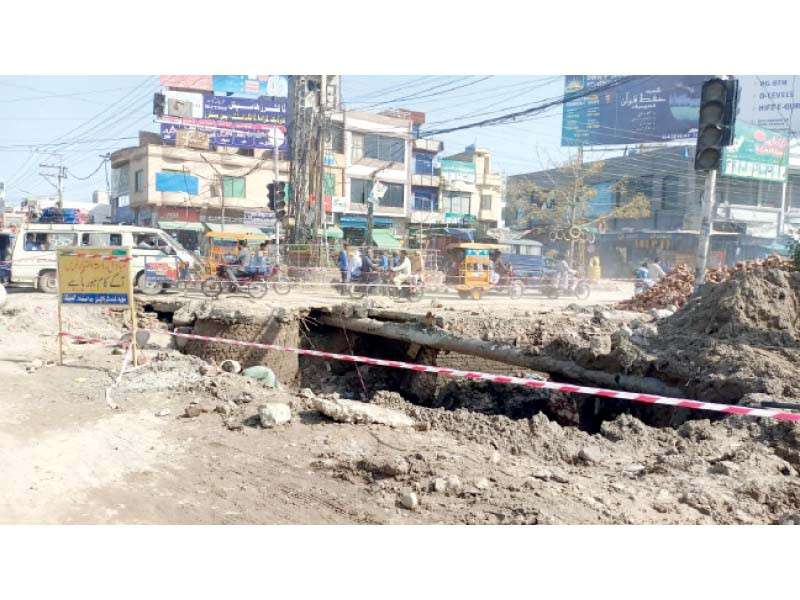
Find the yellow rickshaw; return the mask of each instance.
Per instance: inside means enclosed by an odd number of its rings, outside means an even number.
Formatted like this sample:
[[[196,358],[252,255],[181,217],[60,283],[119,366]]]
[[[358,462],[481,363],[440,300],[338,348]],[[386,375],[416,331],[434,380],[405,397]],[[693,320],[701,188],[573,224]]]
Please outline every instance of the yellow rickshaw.
[[[478,300],[485,294],[493,289],[497,284],[492,282],[492,251],[506,251],[506,246],[499,244],[461,243],[448,245],[446,249],[449,261],[446,276],[446,282],[449,287],[455,287],[460,298]],[[515,284],[509,287],[509,295],[515,299],[522,295],[522,290],[520,284]]]
[[[216,276],[219,266],[233,262],[239,251],[238,241],[245,240],[251,246],[257,246],[271,239],[271,237],[265,234],[261,235],[253,233],[225,232],[212,232],[205,233],[204,256],[204,278]]]

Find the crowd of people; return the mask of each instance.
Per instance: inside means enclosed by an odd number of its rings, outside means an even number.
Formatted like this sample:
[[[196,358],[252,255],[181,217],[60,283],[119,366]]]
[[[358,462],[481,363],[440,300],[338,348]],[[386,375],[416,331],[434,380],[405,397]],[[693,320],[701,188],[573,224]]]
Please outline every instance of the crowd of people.
[[[364,283],[377,283],[384,277],[391,278],[391,282],[399,289],[403,283],[422,281],[424,269],[424,261],[419,251],[412,251],[410,256],[406,250],[390,251],[367,249],[363,253],[356,247],[351,254],[349,244],[345,243],[339,253],[337,260],[342,284],[358,281]],[[344,285],[339,290],[340,294],[344,294]]]

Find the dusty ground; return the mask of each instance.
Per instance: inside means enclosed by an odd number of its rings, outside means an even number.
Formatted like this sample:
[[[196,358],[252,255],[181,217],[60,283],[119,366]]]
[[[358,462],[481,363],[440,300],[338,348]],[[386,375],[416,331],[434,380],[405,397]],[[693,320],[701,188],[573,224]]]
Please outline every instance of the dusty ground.
[[[297,390],[276,391],[241,376],[219,374],[197,359],[158,348],[144,350],[151,363],[122,376],[120,385],[111,391],[112,410],[104,393],[117,376],[123,359],[107,347],[67,344],[68,365],[32,367],[32,361],[56,359],[54,297],[16,292],[0,315],[0,467],[5,477],[0,493],[0,523],[767,523],[800,520],[800,428],[733,417],[721,422],[695,421],[674,429],[653,429],[624,414],[594,435],[559,425],[540,414],[527,419],[413,406],[394,393],[378,393],[372,401],[410,415],[418,425],[407,429],[335,423],[311,409],[311,401]],[[102,309],[73,308],[64,312],[71,329],[98,336],[120,335],[113,321],[101,316]],[[256,418],[259,404],[284,401],[292,406],[293,422],[273,429],[261,429]],[[543,306],[518,307],[548,330],[561,318],[584,322],[592,317],[558,311],[554,316],[539,316],[551,302],[543,299]],[[410,510],[398,504],[404,494],[415,493],[420,505]],[[202,412],[194,418],[182,417],[187,407],[213,411],[219,406],[233,413]],[[487,319],[480,309],[474,319]]]

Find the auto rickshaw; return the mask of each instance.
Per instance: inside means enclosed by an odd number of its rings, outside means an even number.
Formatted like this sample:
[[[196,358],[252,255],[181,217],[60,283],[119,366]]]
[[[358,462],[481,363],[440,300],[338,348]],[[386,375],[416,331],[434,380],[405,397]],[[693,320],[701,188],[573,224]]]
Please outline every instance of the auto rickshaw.
[[[507,289],[509,296],[514,299],[519,298],[522,294],[523,289],[521,283],[511,280],[494,284],[491,279],[492,267],[492,259],[491,255],[493,251],[503,251],[505,246],[498,244],[461,243],[448,245],[446,249],[450,262],[446,276],[446,284],[455,288],[460,298],[465,299],[471,298],[477,300],[493,289]]]
[[[209,232],[205,234],[204,255],[204,278],[215,276],[219,266],[233,262],[238,253],[238,241],[245,240],[251,246],[257,246],[271,238],[265,235],[229,232]]]

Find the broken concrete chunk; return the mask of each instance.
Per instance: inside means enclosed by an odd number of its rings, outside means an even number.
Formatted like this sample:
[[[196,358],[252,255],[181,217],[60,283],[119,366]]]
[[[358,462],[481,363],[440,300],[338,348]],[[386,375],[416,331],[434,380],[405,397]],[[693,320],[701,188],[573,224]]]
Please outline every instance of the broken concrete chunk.
[[[581,449],[578,454],[578,458],[583,461],[587,463],[594,464],[602,462],[602,455],[599,450],[599,449],[593,446],[588,446]]]
[[[236,374],[241,372],[242,370],[241,364],[237,361],[228,359],[221,362],[220,365],[220,369],[226,372],[232,373]]]
[[[167,416],[170,414],[170,410],[168,409],[164,409],[155,413],[155,416],[158,417],[162,417]]]
[[[488,479],[486,478],[481,478],[474,482],[475,487],[480,490],[485,490],[489,488],[490,487],[490,483]]]
[[[288,404],[278,403],[269,403],[264,405],[259,406],[258,410],[261,426],[264,428],[272,428],[291,421],[292,415],[291,410]]]
[[[414,423],[413,419],[401,412],[383,407],[351,400],[314,398],[313,401],[314,409],[336,421],[347,423],[382,424],[394,427],[411,427]]]

